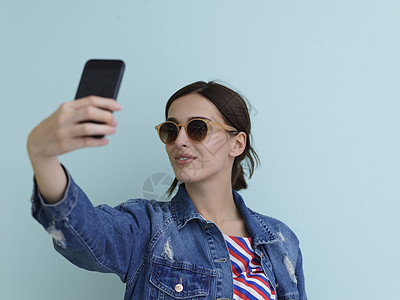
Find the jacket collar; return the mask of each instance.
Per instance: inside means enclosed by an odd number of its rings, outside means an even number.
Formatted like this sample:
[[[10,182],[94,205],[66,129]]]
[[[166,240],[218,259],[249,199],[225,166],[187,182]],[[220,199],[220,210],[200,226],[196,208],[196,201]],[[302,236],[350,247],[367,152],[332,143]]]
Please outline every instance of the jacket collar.
[[[171,212],[173,217],[177,224],[179,230],[185,226],[187,222],[193,219],[202,219],[196,210],[190,197],[189,196],[183,183],[178,186],[178,191],[171,201]]]
[[[278,234],[270,228],[267,223],[261,217],[261,215],[251,210],[246,206],[244,201],[237,191],[233,190],[232,189],[235,203],[242,215],[245,221],[247,229],[252,239],[254,247],[256,245],[274,243],[280,240]],[[183,183],[179,185],[178,191],[171,201],[171,211],[179,229],[183,228],[187,222],[193,219],[198,219],[203,220],[196,210],[187,192]]]
[[[233,194],[235,203],[242,215],[245,221],[247,229],[252,239],[254,247],[261,244],[265,244],[274,243],[280,241],[280,238],[276,232],[262,219],[261,215],[253,211],[246,206],[244,201],[237,191],[233,190]]]

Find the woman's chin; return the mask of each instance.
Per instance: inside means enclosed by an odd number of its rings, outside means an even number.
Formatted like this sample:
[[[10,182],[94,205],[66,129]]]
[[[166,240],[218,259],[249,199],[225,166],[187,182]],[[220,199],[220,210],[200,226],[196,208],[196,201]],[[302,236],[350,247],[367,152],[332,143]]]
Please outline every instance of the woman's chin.
[[[181,176],[177,174],[175,176],[178,180],[179,182],[186,183],[190,183],[194,180],[188,176]]]
[[[183,170],[179,169],[181,170],[174,170],[175,172],[175,176],[180,182],[185,183],[192,183],[197,180],[196,179],[197,176],[194,176],[197,174],[190,174],[187,172],[182,172]]]

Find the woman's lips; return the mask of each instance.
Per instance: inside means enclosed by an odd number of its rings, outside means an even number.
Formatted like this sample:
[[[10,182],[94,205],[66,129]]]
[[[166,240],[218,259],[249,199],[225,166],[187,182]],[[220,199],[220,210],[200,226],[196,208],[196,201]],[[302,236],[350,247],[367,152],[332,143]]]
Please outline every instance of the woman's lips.
[[[194,156],[182,154],[179,154],[175,156],[175,162],[179,165],[186,165],[191,163],[197,158]]]

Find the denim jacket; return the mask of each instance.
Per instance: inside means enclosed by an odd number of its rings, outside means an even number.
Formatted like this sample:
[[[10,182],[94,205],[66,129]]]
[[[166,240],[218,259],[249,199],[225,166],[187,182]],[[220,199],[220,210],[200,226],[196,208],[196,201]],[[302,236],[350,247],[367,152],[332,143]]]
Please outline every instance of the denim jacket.
[[[89,270],[116,273],[126,285],[125,300],[132,299],[191,299],[195,300],[210,299],[233,299],[233,281],[228,249],[222,233],[214,223],[203,219],[197,212],[183,184],[179,186],[178,192],[170,202],[158,202],[153,200],[137,199],[129,200],[113,208],[104,204],[94,208],[87,197],[67,172],[68,184],[63,200],[53,205],[44,203],[35,182],[32,200],[32,214],[46,229],[52,236],[56,250],[77,266]],[[280,221],[257,213],[247,208],[241,196],[233,189],[234,200],[244,219],[253,244],[254,251],[259,258],[264,271],[277,294],[277,299],[306,299],[301,253],[298,240],[293,232]]]

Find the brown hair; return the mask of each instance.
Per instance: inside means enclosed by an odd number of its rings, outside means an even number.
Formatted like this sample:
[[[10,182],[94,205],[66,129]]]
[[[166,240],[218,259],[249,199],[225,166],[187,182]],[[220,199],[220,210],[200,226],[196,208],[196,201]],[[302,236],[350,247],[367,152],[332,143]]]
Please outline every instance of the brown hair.
[[[173,101],[185,95],[196,93],[206,98],[214,104],[221,114],[226,124],[236,128],[240,132],[246,133],[246,147],[242,154],[236,157],[233,164],[231,179],[233,189],[238,190],[247,189],[247,183],[244,177],[245,173],[242,164],[242,160],[246,163],[245,167],[247,168],[249,179],[252,176],[255,168],[260,162],[257,154],[251,145],[251,125],[249,112],[245,98],[238,93],[227,87],[212,81],[207,83],[202,81],[198,81],[182,88],[173,94],[167,102],[165,110],[165,117],[168,118],[168,111]],[[170,197],[178,182],[176,177],[167,192]]]

